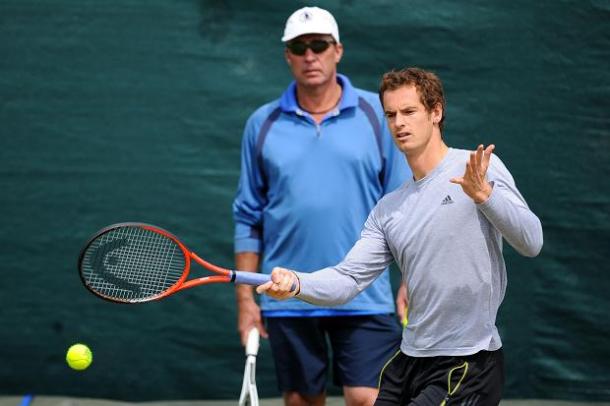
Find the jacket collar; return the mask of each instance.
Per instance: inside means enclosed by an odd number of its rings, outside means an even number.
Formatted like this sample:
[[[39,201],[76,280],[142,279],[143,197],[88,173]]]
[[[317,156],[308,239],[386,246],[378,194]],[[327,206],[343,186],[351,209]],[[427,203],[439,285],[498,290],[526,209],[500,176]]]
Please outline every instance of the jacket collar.
[[[345,75],[337,74],[337,81],[342,88],[342,93],[339,105],[339,111],[349,108],[358,106],[358,96],[354,88],[349,80]],[[280,107],[283,112],[296,112],[301,111],[297,101],[296,92],[296,83],[294,80],[283,93],[280,99]]]

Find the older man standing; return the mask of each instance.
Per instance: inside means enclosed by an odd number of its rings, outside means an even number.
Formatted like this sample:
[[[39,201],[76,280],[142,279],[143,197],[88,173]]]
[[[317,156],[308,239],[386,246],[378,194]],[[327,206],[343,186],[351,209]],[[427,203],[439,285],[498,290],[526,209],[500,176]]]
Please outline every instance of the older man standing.
[[[400,185],[410,176],[410,171],[393,143],[385,122],[380,104],[375,94],[353,87],[347,77],[336,72],[344,51],[335,19],[328,11],[315,7],[306,7],[296,11],[288,18],[282,40],[285,45],[285,59],[295,79],[280,98],[262,106],[248,119],[243,136],[241,176],[234,204],[236,269],[269,273],[277,265],[287,265],[307,272],[334,264],[342,258],[357,239],[368,214],[380,198]],[[342,386],[347,405],[371,405],[376,397],[379,375],[383,365],[399,347],[401,331],[396,318],[388,274],[384,274],[353,301],[337,307],[316,306],[296,300],[282,302],[264,296],[259,307],[249,286],[237,286],[238,326],[243,343],[249,330],[255,326],[270,340],[279,386],[287,405],[324,405],[329,360],[328,341],[332,348],[332,368],[335,383]],[[404,312],[405,292],[400,289],[398,317]]]

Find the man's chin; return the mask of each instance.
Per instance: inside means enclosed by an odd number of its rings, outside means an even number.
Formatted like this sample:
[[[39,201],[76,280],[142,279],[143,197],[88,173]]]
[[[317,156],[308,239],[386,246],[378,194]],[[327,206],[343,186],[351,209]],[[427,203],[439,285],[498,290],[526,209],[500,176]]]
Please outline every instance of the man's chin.
[[[397,147],[402,153],[406,154],[409,152],[413,151],[415,148],[413,144],[408,142],[403,142],[405,141],[398,143],[396,143]]]
[[[305,86],[318,86],[325,83],[326,79],[323,76],[319,75],[309,75],[311,76],[307,76],[303,77],[300,83]]]

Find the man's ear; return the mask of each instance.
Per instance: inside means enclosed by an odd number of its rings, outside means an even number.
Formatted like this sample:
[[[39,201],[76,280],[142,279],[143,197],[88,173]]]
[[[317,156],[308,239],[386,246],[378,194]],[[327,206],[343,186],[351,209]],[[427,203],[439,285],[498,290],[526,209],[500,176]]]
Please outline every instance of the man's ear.
[[[337,43],[336,45],[335,43],[335,62],[338,64],[340,61],[342,57],[343,53],[343,47],[341,43]]]
[[[443,117],[444,111],[441,103],[437,103],[434,108],[433,108],[431,113],[432,117],[432,121],[437,124],[439,124]]]

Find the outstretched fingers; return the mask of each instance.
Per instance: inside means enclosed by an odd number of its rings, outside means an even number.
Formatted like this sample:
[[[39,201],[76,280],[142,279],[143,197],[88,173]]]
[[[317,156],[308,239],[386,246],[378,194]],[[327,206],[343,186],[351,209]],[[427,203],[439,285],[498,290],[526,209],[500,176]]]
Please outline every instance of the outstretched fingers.
[[[492,187],[486,179],[487,170],[488,170],[492,154],[495,147],[492,143],[485,148],[481,143],[474,151],[470,152],[468,160],[466,162],[464,174],[460,177],[451,178],[450,182],[461,186],[464,192],[477,203],[481,203],[487,199],[491,193]]]
[[[495,148],[495,144],[490,144],[484,151],[483,153],[482,162],[484,169],[485,167],[485,172],[486,172],[490,162],[491,158],[491,156]]]
[[[463,185],[465,181],[463,176],[461,177],[455,177],[450,179],[450,182],[455,184],[462,185]]]
[[[478,178],[484,178],[488,169],[491,158],[495,145],[491,144],[485,148],[481,143],[474,152],[470,152],[470,158],[469,162],[472,170],[472,174],[477,175]]]
[[[474,169],[474,172],[479,173],[481,160],[480,153],[482,145],[479,145],[476,150],[470,153],[470,159],[469,163],[471,167],[471,169]]]

